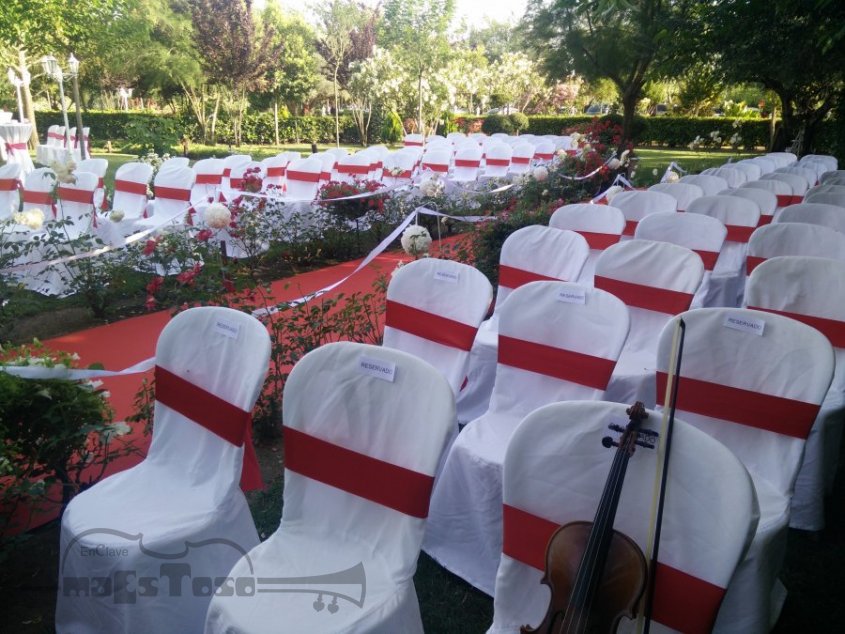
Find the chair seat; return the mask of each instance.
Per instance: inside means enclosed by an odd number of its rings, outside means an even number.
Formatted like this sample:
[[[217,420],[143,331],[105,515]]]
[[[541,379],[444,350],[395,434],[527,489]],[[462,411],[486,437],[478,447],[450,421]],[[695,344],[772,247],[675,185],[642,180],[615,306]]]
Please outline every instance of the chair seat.
[[[256,577],[256,595],[251,600],[218,596],[211,604],[206,623],[206,632],[269,634],[311,632],[338,633],[365,632],[418,632],[419,612],[412,578],[395,578],[387,561],[372,549],[372,544],[339,541],[336,535],[318,534],[310,527],[283,525],[277,532],[238,561],[228,576],[233,578]],[[323,577],[311,581],[302,577]],[[331,592],[343,595],[335,600]]]

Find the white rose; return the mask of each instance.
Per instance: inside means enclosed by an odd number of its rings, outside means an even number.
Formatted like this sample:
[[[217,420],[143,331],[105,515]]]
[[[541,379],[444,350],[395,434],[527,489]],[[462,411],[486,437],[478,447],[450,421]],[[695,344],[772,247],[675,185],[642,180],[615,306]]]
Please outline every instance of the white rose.
[[[678,182],[680,178],[679,174],[674,171],[668,170],[665,177],[665,182],[669,183],[673,183]]]
[[[614,185],[609,188],[606,192],[605,198],[609,204],[614,197],[618,194],[623,191],[622,186]]]
[[[232,220],[231,212],[226,206],[221,203],[213,203],[206,208],[203,214],[203,220],[208,227],[216,229],[222,229],[228,227]]]
[[[428,231],[425,227],[418,225],[410,225],[403,233],[401,237],[401,244],[404,250],[410,255],[417,256],[425,254],[428,252],[432,239]]]
[[[25,226],[32,230],[38,230],[42,228],[45,217],[44,212],[39,208],[35,208],[19,213],[14,213],[13,218],[14,222]]]
[[[652,171],[652,175],[654,176],[658,176],[659,172],[657,168],[654,168]]]
[[[539,182],[547,181],[549,177],[549,173],[547,168],[543,166],[537,166],[533,171],[533,178]]]
[[[630,153],[630,150],[626,149],[622,153],[619,158],[620,162],[624,165],[627,161],[627,159]]]
[[[619,169],[622,165],[622,163],[618,158],[614,157],[608,161],[607,166],[609,169],[614,170]]]
[[[109,217],[112,221],[116,223],[121,221],[125,216],[125,212],[119,209],[115,209],[110,212]]]

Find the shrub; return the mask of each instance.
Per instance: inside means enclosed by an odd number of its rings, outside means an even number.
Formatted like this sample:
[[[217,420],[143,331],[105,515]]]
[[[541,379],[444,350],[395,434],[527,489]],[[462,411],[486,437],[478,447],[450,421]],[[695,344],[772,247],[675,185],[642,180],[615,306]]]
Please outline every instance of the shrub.
[[[497,114],[488,116],[485,118],[482,124],[482,130],[485,134],[490,135],[497,133],[513,134],[514,130],[512,121],[507,116]]]
[[[515,133],[521,132],[527,129],[529,125],[529,121],[528,117],[524,114],[520,112],[516,112],[507,116],[510,122]]]

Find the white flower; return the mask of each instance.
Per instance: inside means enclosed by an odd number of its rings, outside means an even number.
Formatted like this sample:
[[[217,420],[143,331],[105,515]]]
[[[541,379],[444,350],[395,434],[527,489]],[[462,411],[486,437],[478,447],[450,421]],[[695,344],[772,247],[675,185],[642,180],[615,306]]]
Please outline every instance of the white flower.
[[[131,427],[124,422],[116,422],[107,426],[107,428],[102,431],[100,438],[100,443],[109,443],[113,438],[125,435],[131,432]]]
[[[417,256],[425,254],[428,252],[432,239],[428,231],[425,227],[418,225],[410,225],[403,233],[401,237],[401,244],[404,250],[410,255]]]
[[[392,272],[391,270],[391,278],[395,276],[398,271],[405,265],[404,261],[401,260],[397,262],[396,266]]]
[[[627,163],[627,160],[630,153],[630,150],[626,149],[622,153],[619,158],[620,161],[623,165]]]
[[[739,128],[741,124],[739,119],[735,119],[732,124],[732,127],[736,129],[737,128]]]
[[[444,193],[444,183],[436,176],[434,176],[422,182],[419,187],[421,193],[426,197],[436,198]]]
[[[668,170],[665,176],[665,182],[669,183],[673,183],[678,182],[680,178],[679,174],[672,170]]]
[[[608,161],[607,166],[610,170],[614,170],[618,169],[622,166],[622,162],[617,158],[613,157]]]
[[[39,230],[43,225],[45,217],[44,212],[39,208],[34,208],[23,212],[13,214],[13,221],[18,224],[24,225],[32,230]]]
[[[121,221],[125,216],[125,212],[119,209],[115,209],[110,212],[109,217],[112,221],[116,223]]]
[[[569,135],[573,143],[577,143],[582,137],[583,136],[579,133],[577,132],[573,132]]]
[[[609,188],[606,192],[605,198],[609,204],[615,196],[619,193],[623,191],[623,187],[615,185]]]
[[[206,208],[203,215],[203,219],[206,225],[215,229],[221,229],[229,226],[232,220],[231,212],[226,206],[221,203],[213,203]]]
[[[549,174],[548,169],[543,166],[537,166],[533,171],[533,176],[536,181],[541,182],[548,180]]]
[[[655,167],[652,171],[652,175],[654,176],[658,176],[659,172],[660,171],[656,168]]]
[[[721,145],[722,141],[722,139],[720,136],[716,136],[718,137],[715,137],[714,141],[717,145]]]
[[[556,155],[559,157],[567,156],[566,155],[566,151],[562,148],[561,148],[556,151]]]

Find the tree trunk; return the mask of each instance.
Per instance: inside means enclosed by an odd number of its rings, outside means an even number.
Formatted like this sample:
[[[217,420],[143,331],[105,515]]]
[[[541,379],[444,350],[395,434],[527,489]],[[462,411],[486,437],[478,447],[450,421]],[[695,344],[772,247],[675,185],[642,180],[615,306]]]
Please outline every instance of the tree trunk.
[[[419,73],[418,78],[418,128],[420,129],[417,131],[425,137],[424,123],[423,118],[423,114],[422,81],[422,73]]]
[[[210,132],[210,136],[207,140],[211,146],[216,144],[216,127],[221,99],[221,95],[218,88],[216,95],[215,104],[212,116]]]
[[[37,148],[39,141],[33,102],[29,81],[22,86],[22,98],[25,116],[32,125],[32,129],[29,142],[32,149]],[[18,74],[23,78],[28,71],[26,55],[24,49],[18,49]]]
[[[639,91],[629,90],[623,94],[623,114],[622,137],[618,151],[626,148],[629,143],[633,144],[633,125],[637,102],[639,97]]]
[[[274,140],[277,147],[280,145],[279,134],[279,127],[278,104],[278,100],[274,99]]]
[[[336,146],[339,147],[339,101],[338,86],[337,77],[339,68],[336,64],[333,77],[334,97],[335,123],[336,121]]]
[[[781,151],[788,150],[798,132],[796,125],[796,121],[790,93],[783,91],[777,91],[781,102],[782,114],[781,124],[777,128],[772,146],[772,151]]]

